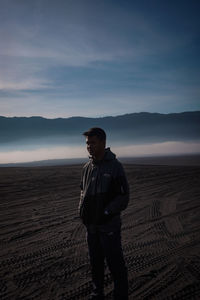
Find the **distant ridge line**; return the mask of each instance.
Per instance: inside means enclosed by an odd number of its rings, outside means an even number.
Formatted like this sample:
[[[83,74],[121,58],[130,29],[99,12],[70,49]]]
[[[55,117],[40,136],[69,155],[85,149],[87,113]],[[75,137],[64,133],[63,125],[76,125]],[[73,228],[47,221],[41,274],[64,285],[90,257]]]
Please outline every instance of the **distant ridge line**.
[[[111,116],[95,118],[81,117],[76,117],[49,119],[37,116],[27,117],[0,117],[0,140],[2,145],[5,144],[19,142],[17,141],[28,143],[32,141],[40,144],[62,144],[64,140],[69,144],[81,142],[82,132],[92,127],[102,127],[108,135],[110,141],[119,143],[119,141],[129,143],[154,142],[194,140],[200,140],[200,111],[192,111],[194,112],[171,113],[167,114],[143,112],[126,114],[117,116]]]
[[[73,118],[82,119],[96,119],[111,118],[115,118],[128,116],[141,115],[160,115],[164,116],[175,115],[187,114],[200,113],[200,110],[195,110],[197,111],[190,111],[176,112],[168,113],[150,112],[141,112],[127,113],[119,115],[113,116],[110,115],[98,117],[80,116],[63,117],[49,118],[41,116],[34,115],[32,116],[11,116],[13,117],[4,116],[0,115],[0,118],[5,118],[9,119],[13,118],[15,119],[20,118],[25,119],[29,119],[33,118],[38,119],[57,120],[62,119],[66,120],[67,119],[75,119]]]

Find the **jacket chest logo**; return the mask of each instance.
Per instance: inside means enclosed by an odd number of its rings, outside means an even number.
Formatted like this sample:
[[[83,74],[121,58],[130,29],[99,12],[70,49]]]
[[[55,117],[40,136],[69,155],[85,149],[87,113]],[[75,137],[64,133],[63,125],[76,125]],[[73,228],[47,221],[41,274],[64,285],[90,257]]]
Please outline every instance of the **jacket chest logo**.
[[[108,173],[104,173],[103,176],[107,178],[110,178],[112,176]]]

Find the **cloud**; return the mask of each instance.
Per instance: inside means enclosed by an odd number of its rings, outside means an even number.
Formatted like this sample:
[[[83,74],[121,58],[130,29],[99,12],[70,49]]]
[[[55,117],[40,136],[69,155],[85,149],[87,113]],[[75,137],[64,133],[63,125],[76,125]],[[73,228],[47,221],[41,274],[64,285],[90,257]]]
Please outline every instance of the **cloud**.
[[[9,91],[13,90],[17,91],[18,90],[35,90],[47,88],[51,88],[50,87],[51,82],[46,79],[42,78],[43,79],[35,78],[27,78],[29,79],[23,78],[16,79],[18,78],[10,80],[0,79],[0,90],[9,90]]]
[[[166,32],[165,35],[149,20],[144,17],[142,12],[125,10],[121,7],[107,3],[100,6],[97,2],[87,1],[74,1],[74,3],[67,1],[59,1],[58,3],[54,1],[34,1],[35,4],[29,5],[23,1],[21,5],[16,4],[13,0],[11,12],[7,12],[8,21],[1,31],[1,38],[4,42],[0,49],[0,54],[15,57],[19,57],[45,59],[49,64],[54,63],[61,63],[67,66],[85,66],[93,62],[100,61],[112,61],[118,59],[143,59],[144,56],[173,50],[187,42],[189,37],[173,35]]]
[[[162,103],[170,98],[174,100],[174,104],[170,101],[171,108],[182,107],[180,100],[182,96],[189,99],[184,107],[189,107],[188,103],[193,101],[194,108],[198,100],[191,100],[191,94],[197,99],[199,93],[197,89],[199,83],[197,79],[194,85],[193,78],[199,78],[197,73],[193,77],[194,71],[189,72],[190,67],[182,68],[190,54],[185,55],[184,49],[189,47],[196,34],[195,27],[195,22],[190,24],[190,29],[182,30],[180,25],[173,30],[167,30],[167,19],[162,11],[158,21],[156,12],[146,12],[143,2],[139,5],[130,1],[122,5],[117,1],[99,1],[81,0],[53,1],[49,0],[21,1],[8,0],[1,2],[0,19],[0,40],[2,41],[0,49],[0,87],[2,99],[1,113],[9,114],[14,111],[23,114],[28,115],[32,113],[51,117],[57,113],[63,116],[63,110],[72,115],[80,115],[105,114],[124,113],[130,110],[136,111],[143,110],[158,110],[162,108]],[[184,25],[190,23],[187,19],[179,19]],[[19,107],[12,106],[16,101],[12,97],[18,99]],[[179,57],[179,63],[173,64],[177,57]],[[189,84],[188,79],[190,77],[190,87],[184,92]],[[10,101],[10,106],[5,104],[5,100]],[[161,20],[162,15],[165,21]]]

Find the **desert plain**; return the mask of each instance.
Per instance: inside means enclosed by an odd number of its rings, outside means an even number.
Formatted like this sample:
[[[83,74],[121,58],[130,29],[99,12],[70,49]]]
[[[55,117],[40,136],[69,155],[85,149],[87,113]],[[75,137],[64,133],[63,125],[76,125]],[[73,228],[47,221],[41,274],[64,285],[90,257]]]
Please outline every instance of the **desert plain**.
[[[87,299],[92,287],[86,240],[86,231],[79,218],[77,210],[80,190],[79,185],[82,165],[73,165],[32,167],[0,167],[0,300],[48,300]],[[128,268],[129,288],[129,299],[151,299],[156,300],[163,299],[200,299],[200,165],[184,165],[184,161],[177,166],[175,161],[171,164],[148,164],[123,163],[130,187],[130,201],[128,207],[122,214],[122,240],[125,259]],[[106,299],[112,299],[113,282],[109,270],[105,264],[105,289]]]

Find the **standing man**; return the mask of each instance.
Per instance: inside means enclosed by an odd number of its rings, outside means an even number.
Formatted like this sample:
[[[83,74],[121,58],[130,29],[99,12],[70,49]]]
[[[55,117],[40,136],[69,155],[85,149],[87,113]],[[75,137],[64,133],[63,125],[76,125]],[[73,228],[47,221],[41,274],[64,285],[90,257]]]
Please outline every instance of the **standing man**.
[[[83,133],[86,138],[87,149],[90,155],[90,161],[84,165],[81,180],[81,193],[79,207],[80,216],[87,229],[87,239],[91,268],[93,287],[93,291],[89,299],[104,299],[104,258],[106,260],[114,281],[114,300],[128,300],[128,285],[127,270],[123,255],[121,243],[121,224],[120,213],[127,207],[129,199],[129,189],[127,180],[121,163],[116,159],[116,155],[111,152],[110,148],[105,148],[106,144],[106,135],[103,129],[94,127]]]

